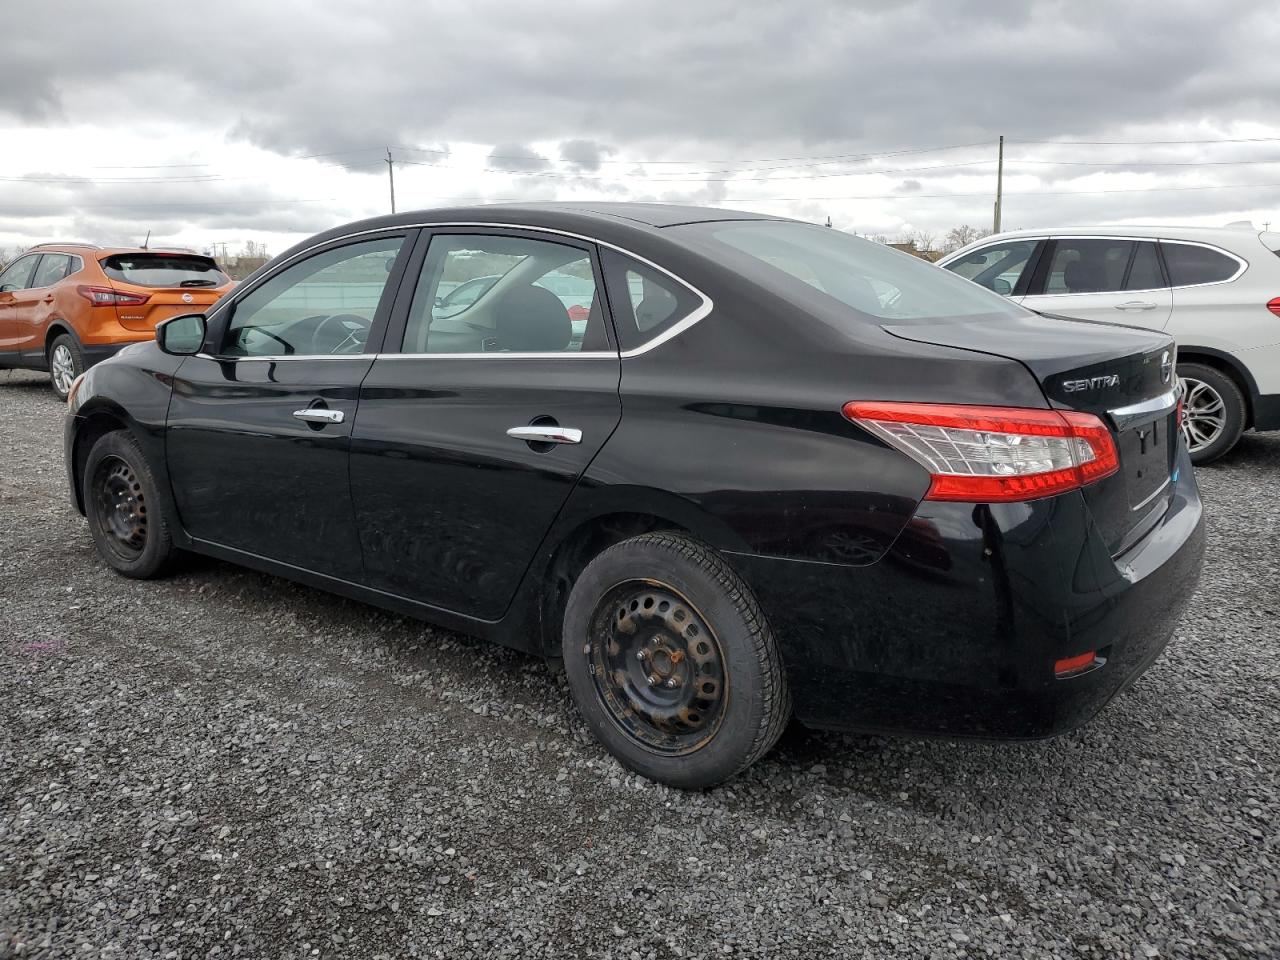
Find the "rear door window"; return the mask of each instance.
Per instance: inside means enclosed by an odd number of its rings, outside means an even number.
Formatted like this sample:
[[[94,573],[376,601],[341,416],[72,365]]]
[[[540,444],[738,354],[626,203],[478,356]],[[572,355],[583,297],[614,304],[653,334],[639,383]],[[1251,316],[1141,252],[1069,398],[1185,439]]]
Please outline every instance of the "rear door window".
[[[584,246],[504,234],[441,234],[432,238],[414,293],[401,346],[402,352],[417,354],[544,354],[596,352],[610,349],[605,313],[596,307],[597,286],[590,252]]]
[[[1130,240],[1082,238],[1060,238],[1053,241],[1048,252],[1047,267],[1041,267],[1042,279],[1031,292],[1052,295],[1117,292],[1125,289],[1124,282],[1130,259],[1134,251],[1135,242]]]
[[[228,282],[228,277],[219,270],[212,259],[195,255],[183,255],[138,253],[134,254],[119,254],[106,258],[102,264],[104,272],[113,280],[146,287],[171,287],[184,288],[220,286]]]
[[[1244,267],[1240,262],[1222,252],[1197,244],[1161,240],[1160,244],[1169,274],[1171,286],[1177,287],[1220,282],[1234,278]]]
[[[36,271],[32,283],[33,287],[40,288],[54,285],[69,274],[72,257],[62,254],[44,254]]]

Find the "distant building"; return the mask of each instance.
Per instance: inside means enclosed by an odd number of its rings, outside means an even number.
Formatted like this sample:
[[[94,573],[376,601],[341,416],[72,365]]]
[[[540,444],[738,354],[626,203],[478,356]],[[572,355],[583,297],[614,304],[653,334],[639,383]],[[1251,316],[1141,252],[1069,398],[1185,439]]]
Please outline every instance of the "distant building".
[[[905,252],[930,262],[936,262],[944,255],[943,251],[935,250],[922,250],[917,248],[914,241],[906,241],[908,242],[893,243],[887,244],[893,248]]]

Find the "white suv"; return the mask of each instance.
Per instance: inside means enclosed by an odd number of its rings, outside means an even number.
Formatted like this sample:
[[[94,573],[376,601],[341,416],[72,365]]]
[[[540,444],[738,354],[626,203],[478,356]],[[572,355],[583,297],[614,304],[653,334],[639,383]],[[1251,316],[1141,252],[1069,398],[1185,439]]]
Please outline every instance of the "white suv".
[[[1016,231],[989,236],[943,258],[938,264],[1041,313],[1160,329],[1172,334],[1178,343],[1178,373],[1185,388],[1183,432],[1195,463],[1210,462],[1232,449],[1244,429],[1280,430],[1280,233],[1260,233],[1249,226],[1218,228],[1137,227],[1125,226]]]

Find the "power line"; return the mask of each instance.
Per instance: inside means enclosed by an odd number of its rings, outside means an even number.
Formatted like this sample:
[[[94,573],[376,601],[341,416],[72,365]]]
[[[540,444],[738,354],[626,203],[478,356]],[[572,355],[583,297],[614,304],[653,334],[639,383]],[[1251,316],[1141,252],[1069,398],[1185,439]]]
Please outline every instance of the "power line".
[[[650,165],[671,164],[688,164],[775,163],[801,161],[818,163],[841,162],[946,151],[991,145],[992,141],[984,140],[971,143],[921,148],[905,148],[884,152],[856,154],[770,158],[746,158],[683,160],[660,159],[656,160],[599,158],[596,162],[605,163]],[[450,150],[397,145],[397,149],[415,152],[450,155]],[[489,159],[527,160],[548,159],[535,155],[511,155],[489,154]]]
[[[1009,143],[1053,144],[1102,146],[1117,145],[1192,145],[1203,144],[1280,142],[1280,137],[1259,137],[1255,138],[1230,138],[1178,140],[1123,140],[1101,141],[1079,140],[1021,139],[1008,139]]]
[[[55,203],[51,202],[30,204],[0,204],[0,210],[43,210],[52,207],[58,207],[74,209],[89,208],[174,207],[202,207],[233,205],[275,205],[334,202],[336,197],[323,198],[293,199],[254,199],[232,200],[135,202],[113,203]]]

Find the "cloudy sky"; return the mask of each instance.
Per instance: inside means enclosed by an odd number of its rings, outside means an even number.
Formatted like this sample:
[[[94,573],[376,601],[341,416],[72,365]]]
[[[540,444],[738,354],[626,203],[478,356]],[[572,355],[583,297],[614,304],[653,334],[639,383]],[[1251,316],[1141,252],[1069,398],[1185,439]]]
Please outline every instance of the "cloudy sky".
[[[1006,136],[1005,228],[1104,222],[1280,223],[1280,22],[1274,2],[1153,0],[996,3],[974,0],[588,2],[381,0],[228,0],[212,5],[42,0],[4,26],[0,63],[0,248],[55,238],[136,244],[144,238],[200,247],[264,242],[273,252],[319,229],[388,210],[387,149],[394,160],[399,210],[520,199],[658,199],[775,212],[893,239],[916,232],[939,235],[961,222],[990,228],[997,136]]]

